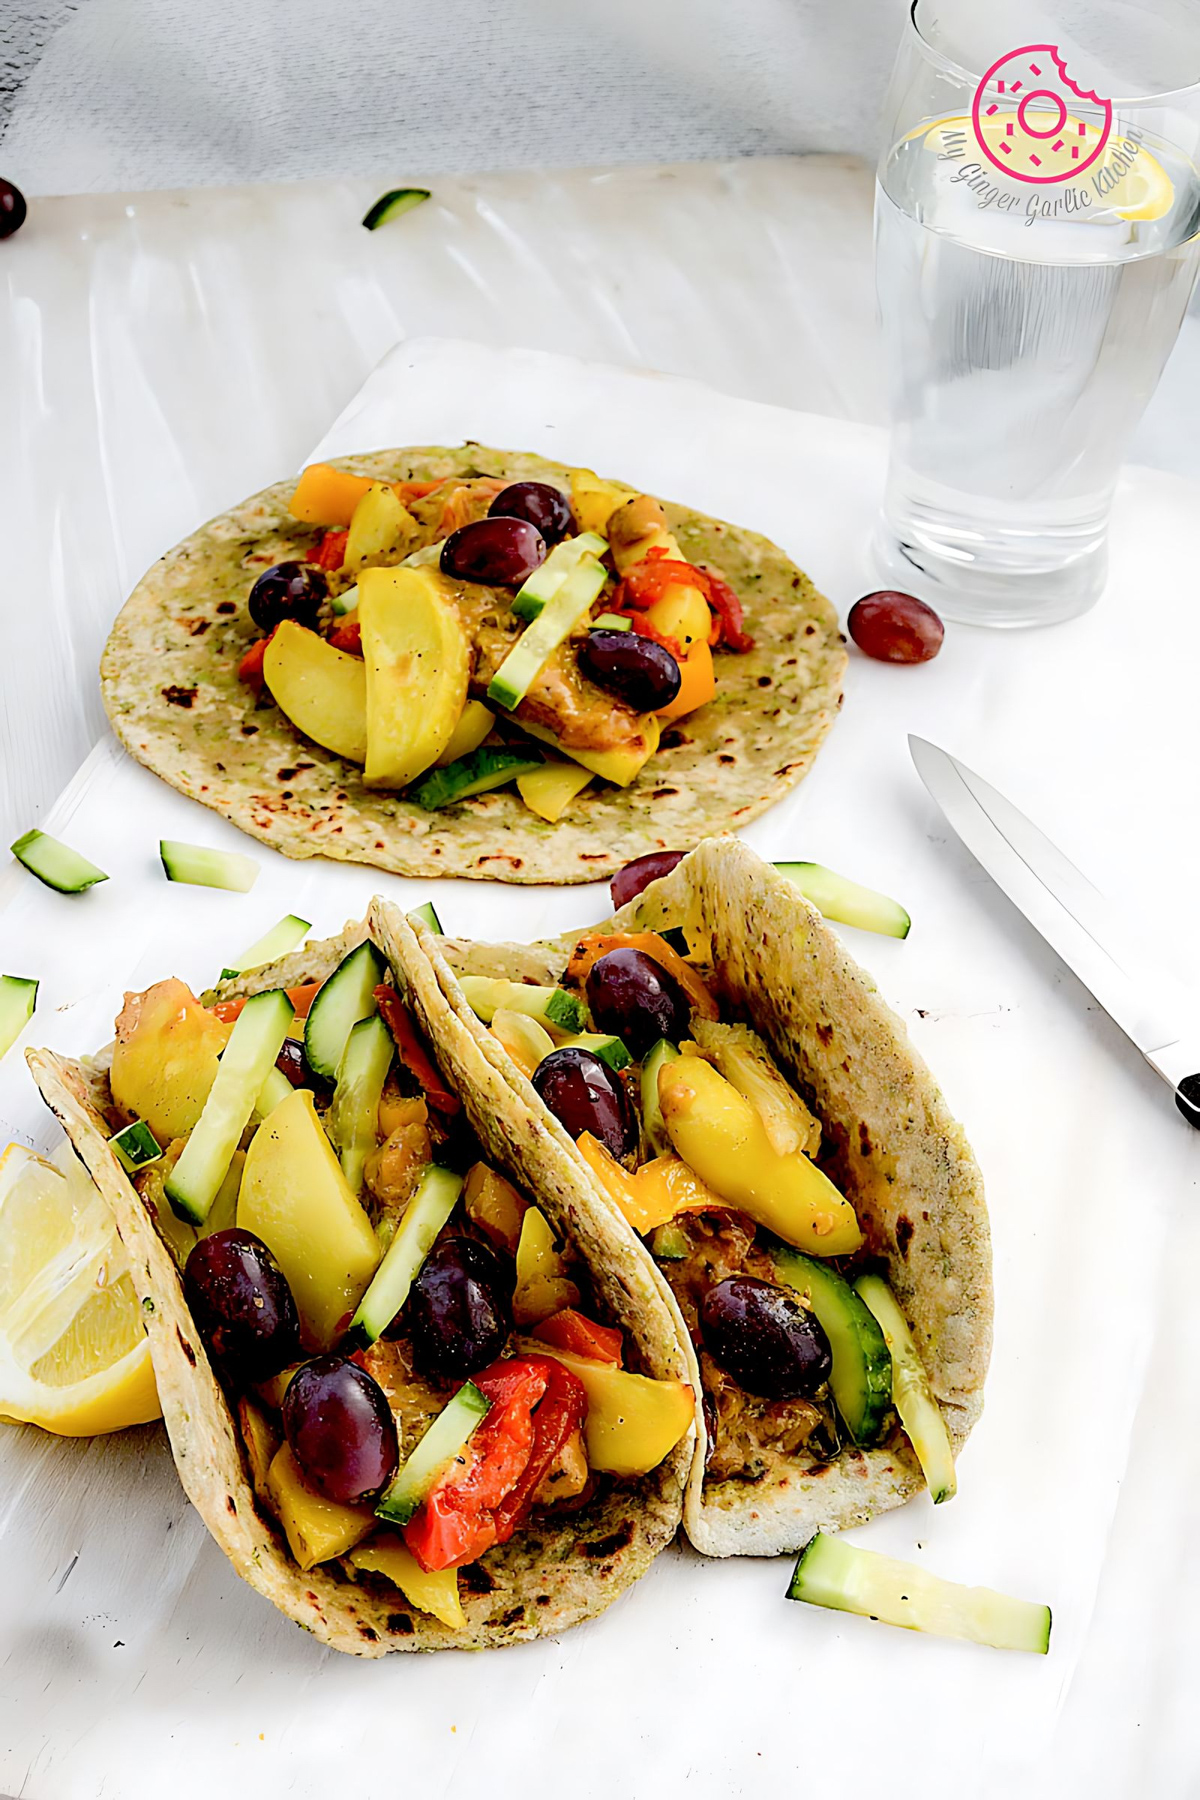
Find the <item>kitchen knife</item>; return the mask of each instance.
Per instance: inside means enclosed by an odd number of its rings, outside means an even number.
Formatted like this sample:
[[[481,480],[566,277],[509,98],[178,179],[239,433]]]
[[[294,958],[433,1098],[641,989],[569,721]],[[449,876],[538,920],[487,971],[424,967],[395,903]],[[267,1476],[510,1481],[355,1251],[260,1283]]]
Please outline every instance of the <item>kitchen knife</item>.
[[[963,843],[1009,899],[1035,927],[1172,1089],[1181,1114],[1200,1129],[1200,1030],[1184,1027],[1179,1017],[1185,1006],[1178,990],[1139,948],[1139,934],[1125,922],[1104,896],[1035,825],[988,783],[944,750],[919,737],[909,735],[910,750],[920,778]]]

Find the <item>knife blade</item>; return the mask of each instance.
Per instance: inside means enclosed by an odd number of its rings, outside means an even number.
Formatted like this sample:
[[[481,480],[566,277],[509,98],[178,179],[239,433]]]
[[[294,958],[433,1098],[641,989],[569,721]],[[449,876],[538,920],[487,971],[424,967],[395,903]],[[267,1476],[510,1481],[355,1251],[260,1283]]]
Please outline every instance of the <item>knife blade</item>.
[[[1178,987],[1138,942],[1144,938],[1049,838],[995,788],[945,750],[915,735],[909,735],[910,754],[923,783],[962,842],[997,885],[1069,967],[1160,1076],[1172,1087],[1180,1113],[1194,1126],[1200,1127],[1200,1028],[1183,1026],[1184,1001]]]

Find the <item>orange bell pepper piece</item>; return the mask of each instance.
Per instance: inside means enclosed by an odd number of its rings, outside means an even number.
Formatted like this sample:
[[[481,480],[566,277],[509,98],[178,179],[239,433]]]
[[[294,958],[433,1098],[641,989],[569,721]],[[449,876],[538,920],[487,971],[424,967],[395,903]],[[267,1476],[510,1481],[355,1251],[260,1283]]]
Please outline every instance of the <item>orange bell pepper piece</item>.
[[[583,1132],[576,1145],[603,1191],[635,1231],[643,1235],[682,1212],[719,1209],[729,1211],[728,1203],[715,1194],[679,1157],[671,1154],[652,1159],[631,1176],[591,1134]]]
[[[297,1018],[306,1018],[312,1002],[323,983],[313,982],[286,990],[288,997],[292,1002]],[[246,996],[237,996],[216,1002],[210,1010],[218,1018],[225,1022],[234,1022],[244,1007]]]
[[[653,959],[672,976],[686,994],[693,1008],[705,1018],[715,1020],[719,1018],[719,1008],[700,976],[658,933],[652,932],[589,933],[579,939],[568,964],[566,974],[582,987],[593,964],[599,957],[619,948],[638,949]]]
[[[375,481],[372,477],[356,475],[321,462],[307,467],[302,474],[289,504],[293,516],[305,523],[339,527],[349,527],[356,506]],[[430,482],[402,481],[391,484],[402,502],[422,498],[442,485],[442,480]]]
[[[707,642],[697,641],[684,661],[680,663],[681,683],[679,693],[669,705],[658,712],[659,721],[667,722],[696,710],[713,698],[716,688],[715,672],[711,650]]]

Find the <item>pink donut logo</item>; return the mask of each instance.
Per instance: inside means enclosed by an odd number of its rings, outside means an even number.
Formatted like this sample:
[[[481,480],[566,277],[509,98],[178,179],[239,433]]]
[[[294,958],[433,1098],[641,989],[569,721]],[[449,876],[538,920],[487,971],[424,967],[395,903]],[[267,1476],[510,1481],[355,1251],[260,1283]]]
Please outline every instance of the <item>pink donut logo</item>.
[[[972,120],[976,137],[988,161],[1015,180],[1031,183],[1055,183],[1076,177],[1103,155],[1112,129],[1112,103],[1072,82],[1056,46],[1035,43],[1012,51],[993,63],[980,80],[972,103]],[[1086,101],[1100,109],[1101,119],[1091,124],[1072,117],[1069,101]]]

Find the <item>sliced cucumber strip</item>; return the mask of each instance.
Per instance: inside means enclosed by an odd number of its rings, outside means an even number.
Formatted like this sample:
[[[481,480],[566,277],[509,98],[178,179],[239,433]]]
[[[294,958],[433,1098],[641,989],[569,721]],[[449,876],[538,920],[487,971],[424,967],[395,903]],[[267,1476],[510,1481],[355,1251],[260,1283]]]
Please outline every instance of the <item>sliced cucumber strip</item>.
[[[163,1151],[148,1125],[143,1120],[135,1120],[115,1134],[109,1141],[111,1147],[127,1173],[133,1173],[161,1158]]]
[[[892,1625],[998,1648],[1046,1654],[1051,1630],[1051,1612],[1047,1606],[1016,1599],[983,1587],[969,1587],[944,1580],[914,1565],[863,1549],[842,1539],[818,1532],[801,1552],[787,1591],[787,1598],[876,1619]]]
[[[908,935],[911,925],[910,915],[896,901],[882,894],[853,882],[821,865],[807,862],[774,863],[775,869],[797,885],[811,903],[827,918],[865,930],[902,939]]]
[[[607,541],[596,533],[585,532],[556,546],[516,593],[512,603],[512,611],[519,617],[530,622],[539,616],[548,602],[559,592],[568,577],[586,555],[601,558],[608,548]]]
[[[223,851],[170,840],[160,840],[160,855],[165,873],[170,881],[211,887],[239,892],[248,892],[253,887],[259,872],[259,865],[252,859],[239,853]]]
[[[378,1011],[373,991],[387,976],[387,965],[382,955],[368,939],[350,952],[324,983],[313,1000],[305,1023],[304,1046],[308,1064],[315,1074],[329,1081],[336,1081],[348,1038],[354,1025]]]
[[[294,1016],[294,1005],[285,992],[275,989],[248,997],[236,1021],[220,1060],[215,1078],[199,1120],[163,1187],[177,1216],[196,1226],[203,1224],[222,1184],[262,1088],[279,1055]]]
[[[487,691],[489,700],[510,710],[521,703],[546,661],[587,613],[604,586],[607,576],[605,568],[592,557],[584,557],[508,653],[492,678]]]
[[[410,790],[409,797],[426,810],[436,810],[471,796],[491,791],[542,765],[547,759],[537,750],[484,746],[450,764],[435,768]]]
[[[361,222],[365,228],[372,231],[384,224],[410,211],[431,197],[430,190],[418,188],[402,188],[387,191],[369,207]]]
[[[288,914],[223,970],[221,980],[233,978],[247,971],[261,967],[287,954],[303,942],[311,928],[311,922]]]
[[[599,615],[590,622],[590,630],[617,630],[628,631],[632,630],[632,621],[629,616],[611,612],[607,612]]]
[[[934,1504],[953,1498],[957,1490],[953,1451],[948,1430],[906,1321],[888,1285],[877,1275],[861,1275],[854,1287],[879,1324],[892,1361],[892,1400],[922,1469]]]
[[[886,1341],[874,1315],[851,1286],[826,1263],[790,1249],[776,1249],[773,1260],[779,1279],[804,1297],[829,1341],[832,1353],[831,1393],[849,1433],[857,1447],[867,1447],[878,1442],[892,1408],[892,1364]]]
[[[34,1013],[39,983],[36,979],[5,975],[0,977],[0,1058],[8,1052]]]
[[[443,1226],[447,1222],[463,1187],[464,1177],[456,1172],[430,1163],[425,1169],[388,1248],[351,1321],[350,1335],[360,1347],[373,1343],[392,1322],[407,1299],[411,1286]]]
[[[588,1050],[599,1058],[612,1072],[618,1073],[632,1063],[632,1055],[621,1039],[608,1034],[593,1032],[582,1032],[565,1040],[559,1048],[576,1047]]]
[[[254,1111],[255,1115],[261,1122],[294,1092],[293,1085],[286,1075],[276,1066],[269,1071],[256,1099]]]
[[[378,1013],[360,1021],[351,1029],[339,1067],[336,1087],[325,1125],[336,1149],[348,1184],[356,1195],[362,1195],[366,1158],[378,1145],[378,1108],[395,1049],[391,1033]]]
[[[664,1123],[658,1091],[659,1073],[664,1064],[678,1059],[681,1052],[668,1040],[660,1038],[650,1050],[643,1063],[640,1081],[643,1132],[653,1155],[658,1156],[670,1153],[673,1147]]]
[[[577,1033],[584,1031],[587,1023],[585,1007],[579,998],[559,988],[518,982],[501,978],[465,975],[459,978],[460,986],[471,1008],[484,1023],[490,1023],[496,1011],[501,1009],[529,1014],[543,1024],[551,1025],[562,1032]]]
[[[12,854],[34,875],[46,885],[61,893],[77,893],[108,879],[107,874],[79,853],[49,835],[38,830],[32,830],[19,837],[11,846]]]
[[[412,567],[439,566],[445,539],[440,539],[411,553],[402,559],[401,567]]]
[[[650,1237],[649,1243],[652,1255],[658,1260],[684,1260],[689,1252],[688,1238],[677,1222],[672,1220],[655,1227]]]
[[[467,1381],[433,1421],[389,1486],[376,1508],[376,1515],[402,1527],[408,1523],[447,1467],[461,1452],[490,1409],[491,1403],[472,1382]]]
[[[359,599],[358,589],[356,585],[335,596],[330,596],[329,602],[332,610],[336,615],[344,616],[352,611],[357,607]]]
[[[442,926],[437,913],[432,902],[425,902],[410,911],[409,917],[419,920],[437,935],[444,935]]]

